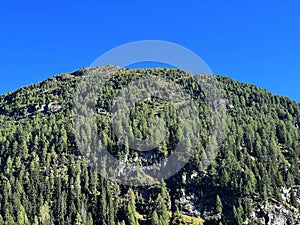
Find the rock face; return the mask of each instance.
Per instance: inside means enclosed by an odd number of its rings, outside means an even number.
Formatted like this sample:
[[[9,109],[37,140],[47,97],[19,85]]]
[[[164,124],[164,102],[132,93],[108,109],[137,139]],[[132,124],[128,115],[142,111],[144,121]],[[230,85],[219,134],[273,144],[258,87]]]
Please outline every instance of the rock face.
[[[269,202],[262,206],[257,206],[255,210],[245,224],[252,224],[277,225],[296,225],[300,224],[300,216],[299,212],[295,209],[289,206],[285,206],[274,201],[269,201]]]
[[[241,196],[235,194],[217,187],[211,188],[198,187],[196,188],[187,188],[186,190],[182,190],[181,196],[178,196],[177,203],[182,206],[181,210],[187,215],[198,218],[202,218],[206,221],[216,220],[218,216],[215,211],[215,203],[216,195],[219,194],[223,204],[223,211],[227,216],[227,218],[233,218],[234,215],[227,214]],[[290,205],[290,198],[283,198],[283,204],[274,199],[271,199],[263,204],[259,204],[258,201],[250,201],[253,206],[253,211],[242,224],[250,225],[254,224],[271,225],[300,225],[300,213],[298,209]],[[294,193],[295,199],[296,201],[300,202],[299,192],[298,188],[282,188],[282,196],[291,196],[291,193]],[[215,223],[207,223],[211,225]]]
[[[61,103],[56,102],[52,102],[48,104],[48,109],[50,112],[54,112],[58,111],[62,108]]]

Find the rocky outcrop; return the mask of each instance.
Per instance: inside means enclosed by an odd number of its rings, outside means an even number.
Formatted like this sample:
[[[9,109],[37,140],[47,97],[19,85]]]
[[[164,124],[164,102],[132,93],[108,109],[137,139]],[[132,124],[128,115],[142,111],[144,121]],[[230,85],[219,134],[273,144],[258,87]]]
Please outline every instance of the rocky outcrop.
[[[228,190],[223,190],[222,188],[216,187],[206,188],[198,187],[196,188],[190,188],[182,189],[181,194],[175,202],[180,205],[183,213],[196,218],[202,218],[207,221],[218,221],[219,217],[215,210],[216,195],[218,194],[222,200],[223,208],[223,213],[233,222],[234,220],[234,216],[232,212],[233,205],[237,205],[238,199],[243,199],[242,196],[235,195]],[[253,204],[253,210],[252,212],[243,223],[247,225],[257,224],[268,225],[296,225],[300,224],[300,213],[298,209],[290,205],[290,197],[293,193],[296,201],[300,202],[300,192],[298,188],[282,188],[282,203],[274,199],[272,199],[260,205],[258,198],[256,201],[251,200],[251,204]],[[228,223],[233,225],[234,223]]]
[[[254,211],[250,216],[249,219],[244,223],[247,224],[254,224],[273,225],[295,225],[300,224],[300,215],[298,210],[288,205],[279,204],[278,202],[274,201],[271,200],[264,204],[265,205],[257,206]]]

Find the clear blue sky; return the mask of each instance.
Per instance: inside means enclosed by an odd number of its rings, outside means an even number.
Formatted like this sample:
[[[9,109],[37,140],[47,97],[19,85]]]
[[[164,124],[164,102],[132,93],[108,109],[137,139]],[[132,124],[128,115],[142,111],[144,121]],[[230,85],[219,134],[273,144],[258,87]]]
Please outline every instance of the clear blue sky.
[[[195,0],[190,1],[148,0],[75,0],[71,1],[61,0],[30,0],[26,1],[4,0],[0,2],[0,26],[1,30],[0,41],[0,63],[1,67],[0,84],[0,93],[14,90],[22,86],[41,81],[54,74],[72,71],[82,67],[89,66],[96,58],[112,48],[128,42],[153,39],[169,41],[182,45],[190,49],[202,57],[205,61],[216,74],[226,75],[240,81],[255,84],[277,94],[288,96],[300,102],[299,86],[300,82],[300,4],[298,0],[275,1],[265,0],[244,1],[240,0]]]

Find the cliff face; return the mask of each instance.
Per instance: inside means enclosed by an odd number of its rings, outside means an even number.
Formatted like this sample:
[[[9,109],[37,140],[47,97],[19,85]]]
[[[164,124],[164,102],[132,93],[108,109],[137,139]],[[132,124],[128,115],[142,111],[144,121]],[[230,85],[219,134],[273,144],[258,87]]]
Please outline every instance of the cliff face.
[[[272,202],[267,202],[269,203],[266,203],[262,206],[258,206],[250,217],[248,224],[253,224],[254,221],[255,223],[260,224],[274,225],[289,224],[299,224],[300,222],[300,216],[299,211],[284,205]],[[253,222],[250,222],[252,220]]]
[[[210,165],[204,169],[199,166],[202,161],[211,157],[207,148],[213,129],[212,116],[203,90],[187,72],[175,69],[151,69],[129,70],[113,67],[84,69],[68,74],[60,74],[40,83],[0,96],[0,224],[134,224],[259,224],[300,224],[299,208],[300,204],[300,175],[299,171],[300,153],[300,108],[298,104],[285,97],[276,96],[255,86],[237,82],[227,77],[215,77],[225,101],[226,111],[226,128],[223,140],[213,139],[220,150]],[[160,130],[151,130],[151,120],[158,118],[165,120],[167,127],[163,141],[153,150],[146,152],[140,152],[124,146],[113,132],[111,107],[115,98],[129,83],[144,77],[162,77],[182,86],[198,105],[199,109],[200,132],[195,152],[186,165],[177,173],[164,181],[153,183],[149,186],[132,187],[109,180],[95,168],[91,167],[79,148],[74,127],[74,118],[72,112],[75,91],[87,72],[109,71],[115,69],[105,86],[99,92],[98,99],[95,98],[97,129],[104,139],[101,144],[106,147],[113,156],[120,160],[119,174],[130,175],[125,166],[134,164],[138,169],[153,165],[165,159],[173,153],[184,132],[179,114],[173,106],[167,102],[150,96],[137,103],[129,113],[130,121],[126,125],[132,134],[143,140],[149,135],[161,136]],[[86,123],[86,133],[82,133],[83,139],[90,131],[90,125]],[[146,175],[137,179],[149,179]]]
[[[203,198],[199,197],[199,189],[200,188],[190,189],[190,193],[183,192],[176,202],[183,208],[181,208],[184,213],[189,215],[193,217],[200,217],[204,219],[209,225],[209,221],[217,219],[221,219],[221,215],[216,213],[214,208],[215,204],[215,196],[219,194],[221,196],[222,202],[224,209],[223,213],[230,218],[232,215],[234,219],[234,215],[227,214],[234,205],[239,198],[240,197],[236,195],[229,190],[225,190],[221,188],[209,188],[205,187],[200,192],[203,193]],[[243,222],[243,224],[284,225],[300,224],[300,215],[299,210],[291,205],[289,199],[285,199],[282,203],[274,199],[271,199],[260,204],[259,199],[255,198],[250,200],[253,208],[250,213],[247,217]],[[295,199],[299,205],[300,201],[299,188],[294,186],[293,190],[295,194]],[[286,193],[287,188],[286,190],[281,193]],[[291,191],[291,188],[288,190]]]

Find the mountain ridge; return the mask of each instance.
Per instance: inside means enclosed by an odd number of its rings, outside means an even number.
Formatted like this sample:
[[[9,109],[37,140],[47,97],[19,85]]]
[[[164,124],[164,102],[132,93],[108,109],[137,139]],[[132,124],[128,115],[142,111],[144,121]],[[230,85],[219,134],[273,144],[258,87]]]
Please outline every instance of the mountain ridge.
[[[11,91],[9,91],[0,95],[1,96],[9,95],[22,89],[30,87],[37,84],[44,83],[45,81],[66,75],[66,76],[70,75],[75,77],[78,76],[82,76],[86,70],[93,69],[93,68],[83,67],[82,68],[75,70],[71,72],[59,73],[51,76],[42,81],[36,82],[31,84],[25,85],[15,90]],[[254,86],[271,94],[275,95],[279,97],[284,97],[288,98],[292,101],[297,102],[298,105],[299,103],[295,100],[285,95],[275,94],[267,89],[268,88],[261,87],[252,83],[244,82],[237,80],[229,76],[225,75],[224,77],[224,75],[212,74],[217,77],[217,76],[227,78],[240,83],[240,84]],[[152,69],[156,69],[154,68],[148,68],[132,69],[128,69],[122,68],[125,70],[135,70]],[[121,67],[109,65],[103,66],[105,67],[114,67],[122,69],[121,68]],[[99,66],[95,66],[94,68],[99,68]],[[156,67],[159,68],[161,67]]]

